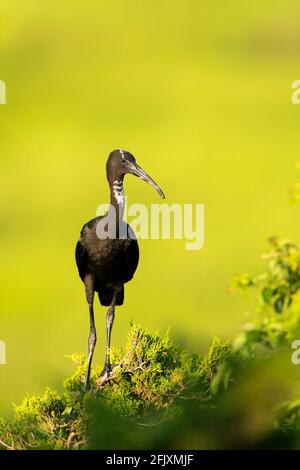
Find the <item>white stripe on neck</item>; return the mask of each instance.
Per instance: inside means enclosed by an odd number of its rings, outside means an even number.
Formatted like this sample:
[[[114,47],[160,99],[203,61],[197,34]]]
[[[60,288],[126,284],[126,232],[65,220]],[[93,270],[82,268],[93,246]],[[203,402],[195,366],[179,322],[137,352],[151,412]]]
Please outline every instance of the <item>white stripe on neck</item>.
[[[114,196],[118,204],[124,206],[125,200],[125,195],[123,187],[123,182],[121,181],[115,180],[113,183],[112,188]]]

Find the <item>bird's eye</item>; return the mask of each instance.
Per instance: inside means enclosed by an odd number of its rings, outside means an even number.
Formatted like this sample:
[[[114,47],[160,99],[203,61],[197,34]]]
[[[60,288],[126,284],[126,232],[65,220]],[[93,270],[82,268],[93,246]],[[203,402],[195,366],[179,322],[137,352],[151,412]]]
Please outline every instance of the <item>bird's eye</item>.
[[[122,162],[125,163],[125,161],[126,161],[124,157],[122,157]]]

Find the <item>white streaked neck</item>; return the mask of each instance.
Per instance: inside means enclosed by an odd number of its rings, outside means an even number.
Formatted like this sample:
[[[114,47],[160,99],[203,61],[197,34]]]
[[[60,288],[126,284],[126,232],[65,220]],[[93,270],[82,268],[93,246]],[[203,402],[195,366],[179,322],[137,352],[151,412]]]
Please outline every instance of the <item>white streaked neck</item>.
[[[125,195],[124,191],[123,182],[122,180],[116,180],[112,182],[111,189],[111,204],[117,212],[117,215],[119,219],[123,218],[125,203]]]

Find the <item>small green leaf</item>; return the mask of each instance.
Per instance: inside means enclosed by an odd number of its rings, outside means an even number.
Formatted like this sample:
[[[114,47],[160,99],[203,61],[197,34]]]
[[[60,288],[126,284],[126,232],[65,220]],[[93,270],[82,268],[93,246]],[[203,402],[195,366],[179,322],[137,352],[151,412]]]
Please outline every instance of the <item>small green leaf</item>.
[[[275,312],[281,314],[283,310],[285,297],[283,296],[279,296],[276,300],[274,304]]]
[[[272,296],[272,289],[268,287],[267,287],[265,288],[264,288],[261,294],[264,302],[268,304],[269,304]]]

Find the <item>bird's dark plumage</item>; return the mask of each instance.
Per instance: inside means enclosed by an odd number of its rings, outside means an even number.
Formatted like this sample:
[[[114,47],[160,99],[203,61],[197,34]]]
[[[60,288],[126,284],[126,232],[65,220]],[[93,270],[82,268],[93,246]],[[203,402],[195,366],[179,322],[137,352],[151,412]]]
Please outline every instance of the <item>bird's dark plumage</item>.
[[[116,305],[122,305],[124,300],[124,284],[132,279],[138,265],[139,257],[139,250],[137,240],[129,237],[125,239],[110,239],[100,240],[97,236],[96,230],[97,225],[104,216],[99,216],[84,225],[81,232],[81,236],[76,246],[76,261],[80,277],[83,282],[87,273],[92,274],[95,280],[94,289],[98,294],[102,306],[110,306],[115,288],[119,288],[116,299]],[[126,232],[129,233],[129,225]]]
[[[101,305],[109,306],[107,314],[107,343],[105,367],[101,375],[109,375],[112,368],[110,362],[110,346],[111,334],[115,313],[115,306],[124,304],[124,284],[131,280],[136,270],[139,260],[139,249],[135,235],[131,228],[123,219],[125,200],[123,185],[124,176],[128,173],[135,175],[152,185],[163,198],[164,194],[154,181],[139,166],[132,154],[123,150],[114,150],[109,156],[106,166],[107,177],[110,189],[110,206],[107,214],[93,219],[84,225],[81,231],[80,238],[76,246],[75,256],[80,277],[85,286],[86,296],[89,308],[90,322],[90,332],[88,344],[88,364],[84,387],[86,389],[88,385],[93,355],[96,342],[96,331],[93,305],[95,292],[97,292]]]

